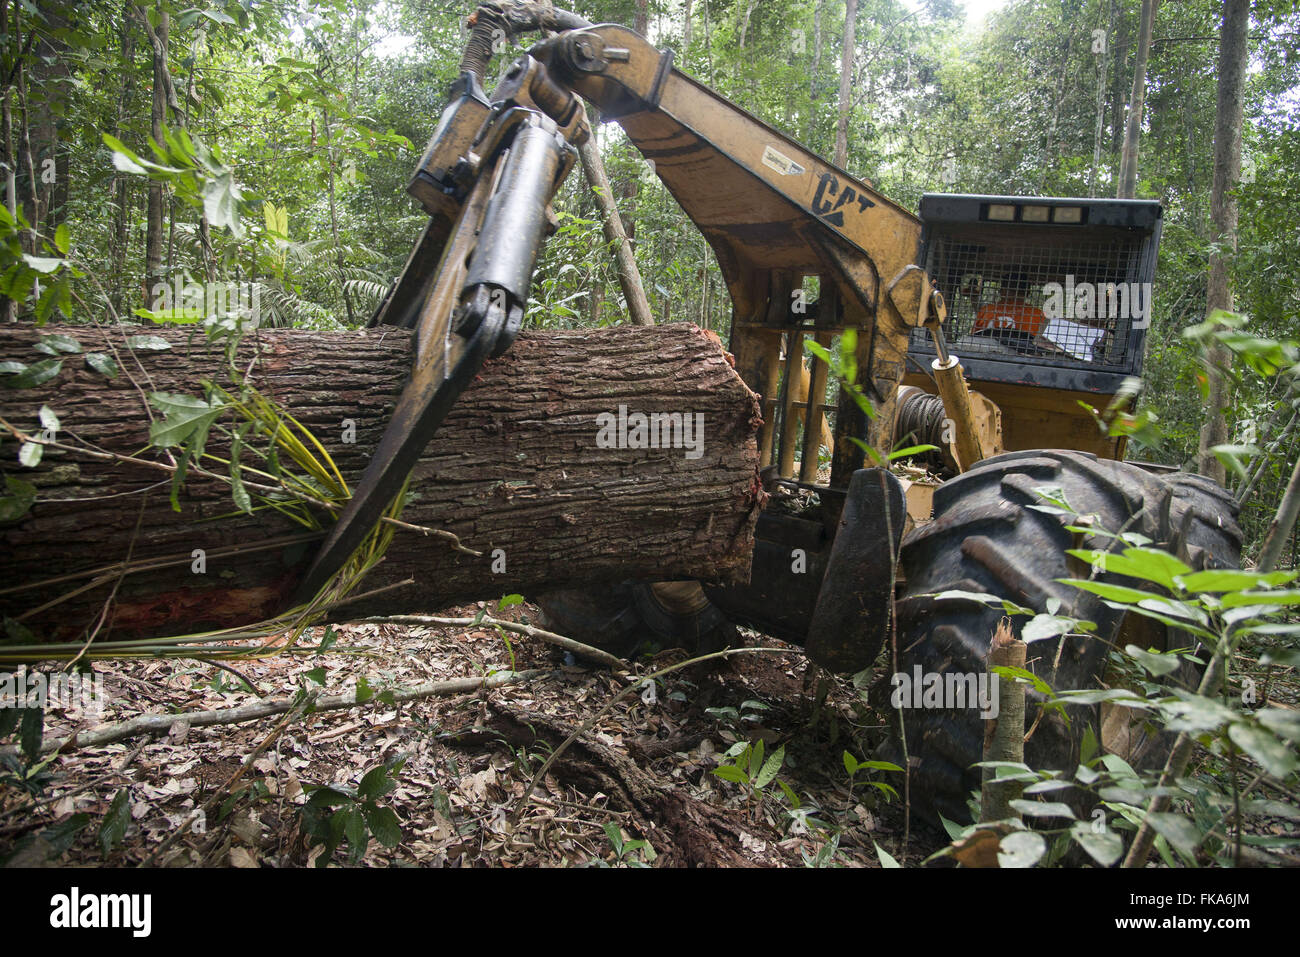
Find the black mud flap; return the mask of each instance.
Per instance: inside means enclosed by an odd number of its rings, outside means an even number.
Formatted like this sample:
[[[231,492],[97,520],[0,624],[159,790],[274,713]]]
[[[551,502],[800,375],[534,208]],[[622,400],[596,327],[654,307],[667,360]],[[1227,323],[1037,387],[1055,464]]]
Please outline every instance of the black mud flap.
[[[853,474],[807,636],[805,650],[811,659],[835,673],[853,673],[871,666],[889,632],[895,568],[905,522],[906,506],[904,491],[898,479],[886,469],[860,469]]]

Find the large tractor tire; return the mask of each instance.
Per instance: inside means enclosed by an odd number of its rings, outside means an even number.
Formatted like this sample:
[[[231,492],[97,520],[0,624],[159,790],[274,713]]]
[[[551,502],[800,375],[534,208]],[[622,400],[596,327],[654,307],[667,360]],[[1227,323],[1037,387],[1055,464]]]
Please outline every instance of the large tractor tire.
[[[547,626],[566,636],[628,659],[664,648],[679,647],[695,653],[708,653],[736,644],[736,629],[707,598],[698,581],[653,583],[622,583],[600,591],[589,589],[557,591],[543,596],[537,600]]]
[[[1088,575],[1065,551],[1071,548],[1111,549],[1117,544],[1098,534],[1077,539],[1060,516],[1029,507],[1044,504],[1034,488],[1058,488],[1078,515],[1096,514],[1099,529],[1142,533],[1195,569],[1237,567],[1242,539],[1235,500],[1210,479],[1185,473],[1154,474],[1132,464],[1099,459],[1086,453],[1048,450],[1015,452],[991,458],[935,490],[933,521],[907,536],[899,558],[906,585],[897,606],[899,671],[910,676],[918,664],[924,673],[981,673],[1002,611],[972,600],[934,599],[933,594],[954,590],[992,594],[1044,613],[1051,598],[1060,599],[1060,614],[1096,622],[1095,634],[1030,643],[1027,667],[1057,690],[1096,688],[1105,679],[1113,645],[1167,648],[1194,646],[1191,636],[1108,607],[1100,598],[1055,580]],[[977,709],[943,710],[918,708],[904,711],[913,800],[958,822],[971,820],[966,801],[979,782],[984,726]],[[1086,729],[1091,728],[1103,747],[1118,753],[1136,767],[1155,767],[1166,759],[1172,736],[1132,723],[1133,710],[1070,706],[1068,723],[1055,712],[1043,717],[1026,744],[1026,763],[1037,769],[1074,769]],[[1195,687],[1198,668],[1188,663],[1167,681]],[[1145,583],[1107,573],[1101,579],[1143,588]],[[903,756],[896,732],[886,751],[895,762]],[[1032,702],[1042,696],[1030,690],[1027,723],[1039,714]],[[1055,796],[1085,806],[1085,794]],[[1013,619],[1016,635],[1028,618]],[[878,701],[890,690],[878,685]]]

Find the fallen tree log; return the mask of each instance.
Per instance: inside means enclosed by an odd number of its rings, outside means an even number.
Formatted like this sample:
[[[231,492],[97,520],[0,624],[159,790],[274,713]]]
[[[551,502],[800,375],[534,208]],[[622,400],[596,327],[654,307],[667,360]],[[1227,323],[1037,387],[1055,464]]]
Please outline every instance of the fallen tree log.
[[[612,580],[694,577],[726,584],[748,580],[754,521],[763,496],[757,476],[758,405],[714,337],[691,324],[523,334],[505,357],[490,361],[459,400],[414,471],[403,523],[452,532],[474,555],[455,550],[447,540],[398,527],[382,562],[367,575],[361,591],[388,590],[337,609],[337,618],[434,610],[456,602]],[[0,375],[0,416],[21,433],[40,438],[42,405],[59,421],[36,468],[22,467],[14,434],[0,435],[0,468],[6,477],[35,486],[35,501],[20,517],[24,487],[11,482],[0,524],[0,613],[45,641],[180,634],[259,621],[280,612],[322,537],[268,508],[247,514],[235,508],[230,482],[191,472],[179,495],[179,513],[169,503],[168,454],[149,446],[149,423],[162,417],[150,393],[201,395],[201,381],[228,381],[222,347],[189,328],[0,327],[0,361],[27,365],[46,358],[33,349],[43,337],[65,350],[57,376],[22,389],[31,372]],[[241,340],[232,365],[319,439],[354,489],[408,372],[409,333],[387,329],[353,333],[262,330]],[[703,425],[702,433],[677,433],[678,447],[642,447],[635,413],[677,413]],[[91,352],[115,356],[121,372],[110,379],[85,360]],[[214,426],[206,451],[228,459],[231,442]],[[127,337],[144,334],[166,341],[167,349],[127,346]],[[239,421],[229,410],[217,421],[233,428]]]

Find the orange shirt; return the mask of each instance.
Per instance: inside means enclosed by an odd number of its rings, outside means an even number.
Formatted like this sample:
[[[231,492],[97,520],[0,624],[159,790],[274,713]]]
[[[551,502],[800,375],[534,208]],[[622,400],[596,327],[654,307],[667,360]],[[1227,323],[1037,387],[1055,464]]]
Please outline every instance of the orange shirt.
[[[1004,299],[979,309],[972,331],[977,332],[987,329],[1010,329],[1036,336],[1041,332],[1046,324],[1046,320],[1041,310],[1018,300]]]

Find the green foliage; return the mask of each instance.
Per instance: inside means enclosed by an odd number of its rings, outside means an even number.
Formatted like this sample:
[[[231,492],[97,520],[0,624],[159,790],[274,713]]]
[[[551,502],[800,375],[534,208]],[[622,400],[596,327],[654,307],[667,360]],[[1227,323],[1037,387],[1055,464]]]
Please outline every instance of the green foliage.
[[[843,764],[849,778],[850,796],[860,772],[883,771],[902,773],[903,769],[897,765],[890,762],[871,760],[860,761],[847,750],[842,753]],[[867,786],[875,789],[885,795],[887,799],[897,799],[899,795],[893,786],[885,782],[867,779]]]
[[[384,763],[369,770],[355,787],[340,785],[325,786],[307,785],[304,789],[310,797],[299,809],[301,827],[309,848],[320,844],[324,848],[316,860],[316,867],[328,866],[338,846],[346,844],[348,850],[347,863],[354,865],[360,862],[372,837],[385,847],[392,848],[401,843],[402,835],[399,819],[392,809],[380,803],[380,799],[397,788],[396,776],[406,761],[405,756],[393,756]]]
[[[98,834],[102,852],[105,857],[122,842],[131,819],[129,797],[129,790],[124,788],[116,793],[100,826]]]
[[[606,822],[603,828],[615,856],[615,866],[623,866],[631,868],[649,868],[657,856],[649,842],[644,840],[626,840],[618,825],[612,822]],[[605,866],[605,861],[599,861],[598,865]]]
[[[37,707],[2,707],[0,711],[0,740],[16,734],[18,752],[7,749],[0,751],[0,785],[8,785],[34,797],[39,797],[54,778],[46,768],[58,755],[52,754],[42,760],[40,755],[44,726],[44,710]]]
[[[785,762],[785,746],[781,746],[765,757],[765,745],[760,737],[753,743],[742,741],[736,743],[724,753],[723,758],[730,758],[713,770],[713,774],[723,780],[739,785],[744,793],[752,814],[756,814],[763,801],[765,790],[774,782],[783,793],[793,809],[798,809],[800,802],[792,788],[776,776]]]
[[[1285,792],[1296,792],[1300,722],[1292,711],[1274,706],[1256,708],[1252,682],[1245,682],[1236,698],[1229,694],[1235,657],[1243,641],[1262,638],[1273,644],[1269,659],[1293,668],[1300,658],[1291,656],[1300,640],[1295,614],[1300,607],[1300,589],[1290,587],[1299,573],[1217,569],[1196,571],[1165,551],[1112,537],[1112,550],[1073,548],[1068,553],[1092,568],[1094,577],[1059,579],[1063,584],[1097,595],[1108,607],[1164,625],[1182,648],[1152,649],[1132,645],[1113,650],[1108,688],[1055,690],[1024,672],[1044,698],[1039,707],[1065,710],[1106,704],[1142,713],[1153,728],[1188,733],[1213,756],[1235,768],[1241,759],[1250,759],[1255,781],[1267,780]],[[1286,848],[1300,845],[1300,839],[1242,834],[1246,819],[1278,812],[1277,803],[1246,797],[1236,772],[1221,783],[1207,770],[1195,770],[1161,788],[1157,773],[1135,770],[1115,754],[1102,754],[1090,729],[1086,732],[1079,766],[1074,772],[1038,771],[1021,764],[991,762],[997,778],[1024,782],[1023,798],[1011,805],[1036,825],[1037,833],[1029,834],[1019,820],[1007,822],[1014,830],[999,843],[1001,866],[1026,866],[1055,861],[1074,843],[1100,866],[1111,866],[1124,852],[1123,832],[1131,832],[1148,819],[1157,833],[1156,850],[1168,864],[1237,863],[1238,844]],[[1204,666],[1212,654],[1211,668],[1224,674],[1224,690],[1170,684],[1185,659]],[[1023,640],[1090,629],[1091,624],[1055,614],[1038,614],[1024,627]],[[1097,803],[1091,820],[1079,820],[1073,807],[1059,797],[1090,793]],[[1148,815],[1148,802],[1162,794],[1176,802],[1172,810]],[[1096,579],[1097,574],[1117,575],[1142,587]],[[1035,623],[1051,625],[1040,636],[1030,633]],[[1082,521],[1073,528],[1094,534],[1098,531]],[[972,825],[957,836],[967,837],[977,829]],[[1193,649],[1198,640],[1206,652]]]

